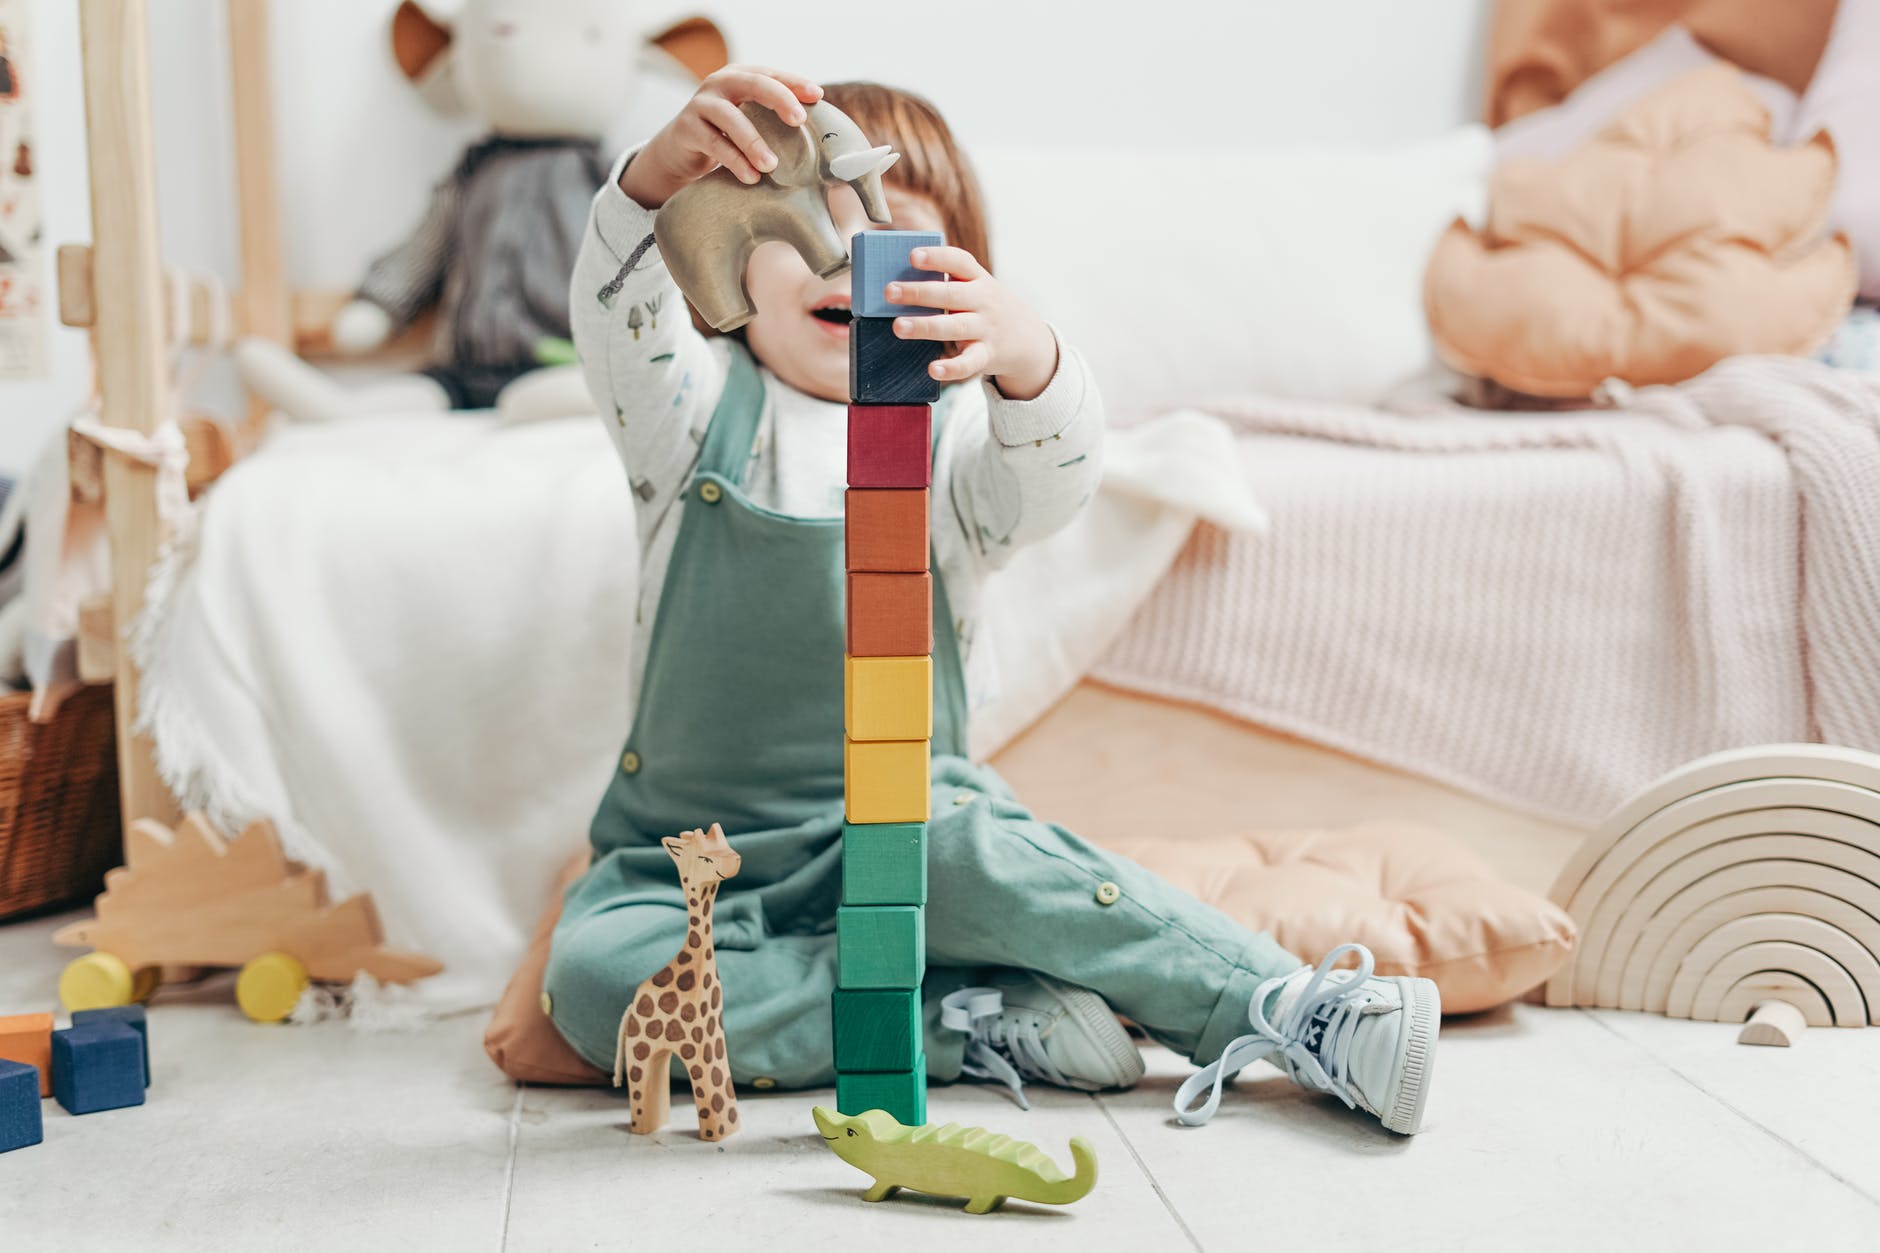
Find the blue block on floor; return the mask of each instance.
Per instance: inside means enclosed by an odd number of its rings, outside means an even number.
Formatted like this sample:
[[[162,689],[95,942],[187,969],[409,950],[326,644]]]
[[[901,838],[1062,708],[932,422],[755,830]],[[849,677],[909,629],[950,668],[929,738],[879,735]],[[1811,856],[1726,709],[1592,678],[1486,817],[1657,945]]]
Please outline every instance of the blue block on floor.
[[[28,1064],[0,1059],[0,1153],[40,1143],[43,1138],[43,1126],[38,1068]]]
[[[888,301],[884,293],[888,282],[941,281],[945,276],[936,271],[918,269],[909,261],[910,253],[916,248],[941,246],[945,239],[937,232],[915,231],[871,230],[856,234],[851,241],[851,296],[853,317],[881,318],[933,315],[942,311],[931,307],[899,304]]]
[[[70,1015],[73,1028],[112,1022],[118,1022],[136,1031],[142,1040],[143,1060],[143,1080],[145,1087],[149,1086],[151,1078],[146,1011],[143,1004],[75,1011]]]
[[[121,1022],[107,1022],[55,1031],[52,1036],[53,1096],[70,1113],[78,1115],[144,1104],[145,1094],[143,1078],[143,1040],[137,1031]]]

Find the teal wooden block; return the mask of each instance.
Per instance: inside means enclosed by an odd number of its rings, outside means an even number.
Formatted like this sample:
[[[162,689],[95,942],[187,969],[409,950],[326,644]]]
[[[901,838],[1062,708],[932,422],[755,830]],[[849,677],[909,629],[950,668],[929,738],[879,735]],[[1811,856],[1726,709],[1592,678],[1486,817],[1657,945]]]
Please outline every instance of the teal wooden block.
[[[844,824],[842,905],[925,905],[927,897],[927,871],[924,823],[894,823],[890,824]]]
[[[919,989],[863,990],[837,988],[832,995],[833,1046],[835,1070],[842,1074],[908,1072],[916,1057],[922,1056],[921,999]]]
[[[945,240],[938,232],[871,230],[858,233],[851,240],[851,297],[853,316],[859,318],[892,318],[896,316],[921,316],[942,313],[941,309],[889,302],[884,289],[891,282],[942,281],[946,276],[940,272],[915,268],[910,255],[916,248],[941,246]]]
[[[843,906],[838,909],[838,986],[844,988],[918,988],[925,972],[924,908],[912,905],[885,905],[881,906]]]
[[[882,1109],[906,1126],[920,1126],[927,1122],[927,1083],[924,1057],[917,1055],[910,1070],[894,1073],[850,1073],[837,1075],[837,1107],[842,1114],[851,1116],[872,1109]]]

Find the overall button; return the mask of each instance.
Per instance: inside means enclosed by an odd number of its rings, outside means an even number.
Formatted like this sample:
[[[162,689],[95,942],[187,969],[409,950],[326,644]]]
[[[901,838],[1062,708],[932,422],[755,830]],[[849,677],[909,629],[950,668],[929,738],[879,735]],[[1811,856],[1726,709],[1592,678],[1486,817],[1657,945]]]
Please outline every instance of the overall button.
[[[752,1080],[752,1087],[759,1090],[768,1090],[776,1087],[776,1079],[766,1076],[760,1076]]]
[[[542,1012],[545,1016],[552,1015],[552,999],[550,994],[546,990],[542,993],[540,1004]]]
[[[1106,906],[1112,905],[1120,899],[1121,891],[1115,883],[1106,881],[1098,886],[1095,893],[1095,898],[1099,904]]]
[[[637,751],[627,750],[621,758],[621,769],[628,774],[635,774],[641,769],[641,759]]]
[[[707,480],[700,485],[699,496],[702,501],[708,504],[717,504],[721,499],[723,494],[722,489],[718,483]]]

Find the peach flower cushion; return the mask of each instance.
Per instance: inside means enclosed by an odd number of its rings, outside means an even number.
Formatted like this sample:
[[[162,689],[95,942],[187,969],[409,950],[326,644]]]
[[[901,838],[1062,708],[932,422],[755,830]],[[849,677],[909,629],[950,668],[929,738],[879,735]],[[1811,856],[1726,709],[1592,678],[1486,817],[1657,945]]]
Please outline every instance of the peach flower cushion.
[[[1339,830],[1255,833],[1211,838],[1113,843],[1109,846],[1256,931],[1269,931],[1291,952],[1312,963],[1341,942],[1359,941],[1373,949],[1380,974],[1422,975],[1439,983],[1446,1013],[1472,1012],[1498,1006],[1546,980],[1566,961],[1577,935],[1572,918],[1545,898],[1499,879],[1479,858],[1448,836],[1415,825],[1378,822]],[[485,1049],[496,1065],[515,1080],[548,1084],[603,1084],[610,1078],[582,1061],[556,1032],[540,1004],[550,936],[561,909],[562,889],[586,868],[586,853],[571,859],[485,1034]]]
[[[1721,63],[1683,75],[1639,101],[1588,142],[1559,163],[1515,159],[1498,168],[1491,180],[1487,220],[1479,231],[1458,220],[1438,241],[1425,275],[1425,306],[1438,354],[1454,369],[1536,397],[1584,398],[1608,378],[1638,385],[1680,382],[1737,353],[1808,354],[1825,342],[1848,310],[1855,291],[1855,260],[1846,238],[1825,232],[1836,179],[1836,152],[1824,133],[1793,149],[1771,145],[1768,112],[1735,69]]]

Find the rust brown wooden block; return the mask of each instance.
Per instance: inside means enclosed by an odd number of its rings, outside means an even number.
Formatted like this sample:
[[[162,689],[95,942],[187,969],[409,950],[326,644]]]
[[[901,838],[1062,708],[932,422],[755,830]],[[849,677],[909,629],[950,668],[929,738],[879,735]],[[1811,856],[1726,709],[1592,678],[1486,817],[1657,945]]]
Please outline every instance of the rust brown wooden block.
[[[863,573],[848,574],[847,653],[855,657],[909,657],[931,655],[933,642],[931,599],[931,576],[927,573]]]
[[[917,573],[929,569],[928,490],[851,489],[846,492],[846,566],[849,571]]]

